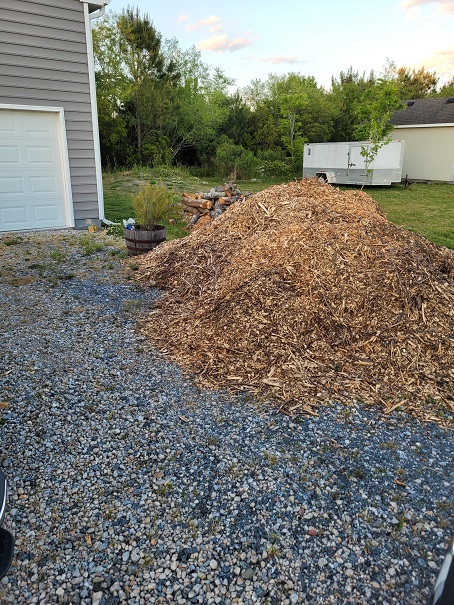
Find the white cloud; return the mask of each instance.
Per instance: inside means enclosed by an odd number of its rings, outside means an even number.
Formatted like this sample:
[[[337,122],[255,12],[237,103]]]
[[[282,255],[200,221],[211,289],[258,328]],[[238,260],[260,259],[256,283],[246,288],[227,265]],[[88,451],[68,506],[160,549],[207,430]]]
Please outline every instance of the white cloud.
[[[191,20],[190,19],[190,16],[187,14],[183,14],[178,16],[177,22],[180,23]]]
[[[214,15],[205,19],[197,21],[198,22],[187,25],[186,30],[188,31],[192,31],[205,27],[215,26],[219,24],[221,20],[220,17]]]
[[[454,46],[453,48],[435,52],[424,60],[423,63],[424,67],[429,70],[435,70],[437,75],[440,76],[441,82],[448,80],[454,76]]]
[[[438,10],[438,12],[445,13],[450,13],[454,14],[454,0],[403,0],[402,5],[403,9],[414,9],[424,5],[434,5]]]
[[[278,64],[286,63],[287,64],[301,64],[306,63],[306,61],[297,56],[272,56],[270,57],[255,57],[256,60],[267,63]]]
[[[214,52],[234,52],[248,46],[252,45],[252,41],[248,36],[242,37],[230,38],[225,34],[219,34],[211,37],[205,40],[198,42],[196,46],[197,50],[210,50]]]

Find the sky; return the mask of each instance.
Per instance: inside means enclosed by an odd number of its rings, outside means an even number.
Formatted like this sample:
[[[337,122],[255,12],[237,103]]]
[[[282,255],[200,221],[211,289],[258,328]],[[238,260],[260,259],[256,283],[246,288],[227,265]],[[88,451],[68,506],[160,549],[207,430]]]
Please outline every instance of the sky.
[[[454,0],[298,0],[231,0],[219,2],[204,0],[158,2],[151,0],[111,0],[107,13],[119,13],[129,5],[140,9],[141,14],[148,14],[164,39],[176,37],[182,50],[194,46],[200,51],[202,60],[213,67],[220,67],[227,76],[235,80],[235,86],[239,88],[246,86],[254,79],[266,80],[270,73],[281,75],[292,72],[314,77],[319,85],[329,88],[332,76],[336,77],[351,66],[360,73],[374,71],[379,74],[389,59],[399,67],[424,68],[438,73],[441,84],[454,77]]]

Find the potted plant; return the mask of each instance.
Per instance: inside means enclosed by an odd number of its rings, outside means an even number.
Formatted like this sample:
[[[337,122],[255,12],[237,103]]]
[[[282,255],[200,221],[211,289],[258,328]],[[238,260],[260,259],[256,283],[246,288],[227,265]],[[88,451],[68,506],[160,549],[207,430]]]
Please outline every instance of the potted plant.
[[[166,239],[166,227],[160,223],[172,216],[174,212],[173,194],[162,183],[156,184],[145,183],[140,188],[137,194],[132,197],[132,202],[135,213],[135,222],[128,221],[125,225],[125,237],[129,255],[132,256],[143,254],[151,250]]]

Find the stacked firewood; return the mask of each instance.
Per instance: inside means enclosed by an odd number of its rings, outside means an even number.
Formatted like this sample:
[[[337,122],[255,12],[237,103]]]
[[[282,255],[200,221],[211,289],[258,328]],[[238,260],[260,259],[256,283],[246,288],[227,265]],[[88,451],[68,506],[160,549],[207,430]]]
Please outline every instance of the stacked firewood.
[[[222,214],[231,205],[239,201],[243,201],[250,193],[242,193],[240,189],[236,184],[231,183],[227,183],[213,188],[208,192],[204,193],[200,192],[193,194],[183,193],[182,201],[184,212],[188,222],[186,227],[191,228],[203,218],[199,225],[206,224],[210,222]]]

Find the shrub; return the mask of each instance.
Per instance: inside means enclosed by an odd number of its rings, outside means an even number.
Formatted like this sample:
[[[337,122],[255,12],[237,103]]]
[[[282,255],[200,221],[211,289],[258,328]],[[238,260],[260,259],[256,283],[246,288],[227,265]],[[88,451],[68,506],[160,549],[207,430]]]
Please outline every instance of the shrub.
[[[251,151],[245,150],[237,159],[236,164],[237,176],[241,179],[250,179],[256,177],[258,174],[259,162]]]
[[[266,161],[262,163],[262,174],[265,176],[273,176],[278,177],[291,178],[293,171],[291,166],[286,162],[279,160],[274,160],[270,161]]]
[[[163,221],[173,216],[175,210],[174,205],[173,193],[166,188],[162,183],[156,184],[145,183],[140,188],[137,194],[132,197],[132,201],[135,213],[135,219],[139,227],[152,230]]]

